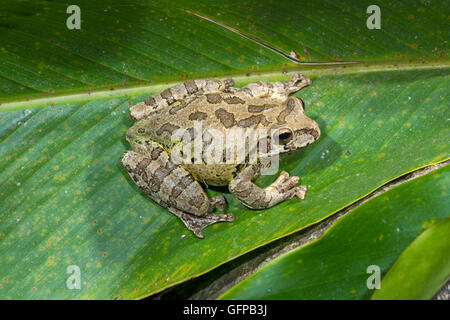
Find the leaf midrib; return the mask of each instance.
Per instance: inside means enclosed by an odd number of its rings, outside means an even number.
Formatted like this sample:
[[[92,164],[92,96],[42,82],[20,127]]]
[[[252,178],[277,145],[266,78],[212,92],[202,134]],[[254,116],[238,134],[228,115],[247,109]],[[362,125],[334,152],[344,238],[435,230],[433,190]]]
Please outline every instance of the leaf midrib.
[[[417,60],[406,62],[391,61],[372,63],[365,63],[342,66],[338,67],[334,66],[322,66],[318,67],[310,66],[295,66],[288,68],[284,68],[277,71],[256,72],[249,74],[243,71],[236,73],[226,73],[214,76],[214,78],[225,77],[232,77],[238,85],[260,80],[265,80],[278,77],[282,74],[286,75],[295,71],[307,72],[308,76],[314,78],[324,76],[375,72],[393,71],[421,70],[425,69],[450,68],[450,59],[436,59],[424,61],[422,60]],[[0,103],[0,111],[26,109],[43,105],[58,104],[73,102],[91,101],[99,99],[119,97],[127,96],[131,97],[147,93],[155,93],[173,85],[181,81],[177,81],[138,85],[123,86],[115,89],[111,88],[103,88],[96,90],[73,90],[52,96],[43,96],[36,95],[32,98],[27,98],[21,97],[17,99],[12,98]]]

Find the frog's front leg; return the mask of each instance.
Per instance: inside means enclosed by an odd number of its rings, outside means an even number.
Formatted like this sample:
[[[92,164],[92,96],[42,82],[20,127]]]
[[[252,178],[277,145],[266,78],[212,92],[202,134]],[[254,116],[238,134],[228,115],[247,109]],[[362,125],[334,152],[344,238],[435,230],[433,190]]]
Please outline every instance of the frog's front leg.
[[[207,226],[217,222],[228,221],[233,221],[234,218],[232,214],[216,214],[212,213],[214,207],[223,208],[224,200],[222,196],[215,197],[209,200],[199,183],[195,181],[191,174],[180,166],[175,164],[169,159],[169,155],[161,146],[154,142],[146,141],[147,145],[144,149],[142,146],[135,146],[135,150],[140,152],[128,151],[123,154],[122,162],[130,176],[137,185],[151,198],[181,219],[188,229],[192,231],[198,238],[203,238],[201,230]]]
[[[130,117],[136,121],[146,117],[162,108],[170,106],[177,102],[182,102],[188,97],[203,94],[219,92],[233,92],[235,88],[232,88],[234,81],[230,78],[225,80],[192,80],[182,83],[176,85],[148,98],[142,102],[135,105],[130,108]],[[185,100],[186,104],[189,100]]]
[[[288,173],[283,171],[277,179],[269,186],[263,189],[255,185],[252,181],[254,179],[260,174],[260,168],[256,165],[247,167],[241,172],[230,182],[229,187],[230,192],[234,194],[243,204],[252,209],[265,209],[273,206],[285,200],[290,199],[296,196],[302,199],[304,198],[306,191],[306,186],[296,186],[299,180],[299,178],[295,176],[289,177]]]
[[[277,82],[266,82],[258,81],[260,82],[251,83],[241,89],[244,92],[251,97],[262,98],[269,97],[273,98],[277,98],[284,101],[290,93],[296,92],[309,85],[313,82],[308,78],[299,73],[294,74],[290,81],[284,82],[279,81]]]

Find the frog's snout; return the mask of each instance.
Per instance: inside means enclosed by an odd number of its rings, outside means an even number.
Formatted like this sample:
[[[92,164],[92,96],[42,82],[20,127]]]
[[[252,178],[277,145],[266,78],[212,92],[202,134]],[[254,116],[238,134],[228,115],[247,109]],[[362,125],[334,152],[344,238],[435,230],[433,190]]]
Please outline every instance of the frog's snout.
[[[313,142],[318,139],[320,135],[320,131],[317,126],[317,128],[305,128],[300,130],[300,135],[304,136],[303,140],[308,140],[312,142]]]
[[[320,136],[320,129],[318,125],[315,121],[312,121],[312,126],[311,124],[310,128],[304,129],[309,134],[313,137],[314,140],[313,141],[317,140]]]
[[[312,143],[317,140],[320,136],[320,130],[316,122],[315,121],[311,121],[310,125],[307,126],[297,131],[296,132],[296,137],[295,142],[288,146],[289,149],[292,150],[299,148],[302,148]]]
[[[131,126],[126,132],[126,140],[130,143],[131,143],[137,139],[145,133],[145,129],[141,127]]]

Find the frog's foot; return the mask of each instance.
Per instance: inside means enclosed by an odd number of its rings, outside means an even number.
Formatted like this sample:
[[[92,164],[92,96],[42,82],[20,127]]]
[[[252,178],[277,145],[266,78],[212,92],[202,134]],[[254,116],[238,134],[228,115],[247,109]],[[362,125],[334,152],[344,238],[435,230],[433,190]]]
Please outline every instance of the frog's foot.
[[[210,212],[212,212],[215,206],[219,211],[224,211],[225,209],[226,204],[226,200],[224,196],[222,195],[217,195],[212,198],[208,199],[210,200]]]
[[[308,86],[312,83],[311,79],[308,78],[304,76],[300,73],[295,73],[289,82],[284,82],[286,92],[290,93],[299,91],[303,88]]]
[[[282,172],[278,178],[269,186],[263,189],[254,184],[252,180],[258,176],[260,172],[259,168],[256,166],[248,166],[242,171],[230,182],[229,187],[230,192],[234,195],[245,205],[250,208],[259,210],[269,208],[281,202],[292,198],[296,196],[302,199],[304,198],[306,190],[306,186],[295,186],[299,182],[299,178],[294,176],[290,178],[288,172]]]
[[[306,191],[306,186],[295,186],[299,181],[299,177],[295,176],[290,177],[287,172],[283,171],[275,181],[269,186],[265,190],[271,193],[276,197],[285,200],[290,199],[296,196],[301,199],[304,199]]]
[[[184,212],[173,207],[169,207],[168,210],[178,217],[184,223],[186,227],[190,230],[199,238],[204,238],[204,237],[201,231],[206,227],[212,224],[219,222],[229,222],[234,220],[234,214],[218,214],[208,213],[202,216],[198,216]]]
[[[296,92],[309,85],[313,82],[308,78],[299,73],[293,75],[290,81],[279,81],[270,83],[259,81],[260,82],[251,83],[247,85],[240,90],[248,95],[248,96],[258,98],[264,98],[269,97],[283,101],[287,98],[290,93]]]

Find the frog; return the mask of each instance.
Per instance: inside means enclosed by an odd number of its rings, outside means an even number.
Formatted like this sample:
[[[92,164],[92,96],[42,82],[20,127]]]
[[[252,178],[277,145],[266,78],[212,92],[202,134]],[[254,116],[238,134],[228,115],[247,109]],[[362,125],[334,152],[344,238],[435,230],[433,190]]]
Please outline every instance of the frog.
[[[268,133],[266,137],[267,156],[281,156],[303,148],[317,140],[321,134],[317,122],[305,115],[305,104],[302,98],[290,95],[312,84],[312,80],[300,73],[295,73],[289,81],[264,82],[260,81],[250,83],[241,88],[235,88],[233,79],[209,79],[191,80],[177,84],[130,107],[129,114],[134,123],[126,132],[126,138],[132,149],[124,152],[121,161],[133,182],[150,198],[180,219],[189,230],[198,238],[204,238],[202,230],[209,225],[220,222],[233,222],[234,214],[218,213],[214,211],[224,211],[226,204],[225,196],[219,194],[209,199],[205,192],[206,186],[228,187],[229,192],[248,208],[256,210],[264,210],[295,197],[304,199],[307,187],[299,184],[299,176],[291,176],[284,170],[270,185],[264,188],[256,185],[254,181],[264,171],[264,153],[254,161],[249,161],[248,150],[244,150],[244,160],[237,161],[235,157],[228,158],[222,157],[224,161],[214,163],[194,157],[183,162],[175,161],[173,155],[174,151],[183,154],[181,146],[187,146],[180,139],[173,141],[174,133],[180,130],[193,133],[196,124],[202,124],[200,134],[204,134],[205,130],[212,129],[225,135],[236,129],[267,129]],[[200,146],[207,147],[209,142],[202,136]],[[268,141],[277,142],[269,146]]]

